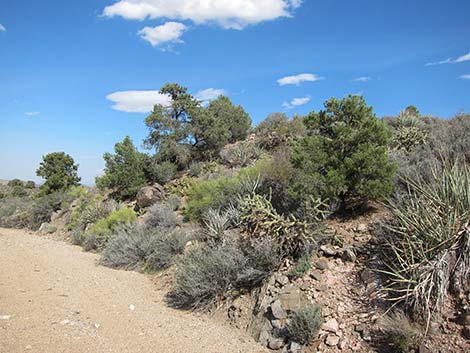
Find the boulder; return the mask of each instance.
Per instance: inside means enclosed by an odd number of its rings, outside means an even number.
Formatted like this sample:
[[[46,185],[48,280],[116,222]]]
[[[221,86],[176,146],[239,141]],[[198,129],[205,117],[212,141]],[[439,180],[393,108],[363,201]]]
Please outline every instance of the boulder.
[[[137,204],[139,208],[144,208],[152,205],[157,202],[162,200],[165,194],[164,189],[162,186],[157,183],[151,186],[146,186],[140,189],[137,194]]]
[[[56,226],[49,223],[42,223],[39,229],[39,231],[40,233],[51,234],[57,231],[57,227]]]
[[[271,312],[274,318],[277,319],[283,319],[287,318],[287,314],[286,312],[281,305],[280,301],[278,299],[271,304]]]
[[[303,307],[308,304],[308,300],[305,294],[298,288],[292,285],[287,285],[289,286],[284,287],[279,296],[280,302],[283,309],[287,311],[294,311]]]

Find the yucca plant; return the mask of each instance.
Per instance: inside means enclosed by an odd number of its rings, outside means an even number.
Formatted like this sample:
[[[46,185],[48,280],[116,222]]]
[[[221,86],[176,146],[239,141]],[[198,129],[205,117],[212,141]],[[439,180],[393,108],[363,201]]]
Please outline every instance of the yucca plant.
[[[470,168],[463,163],[457,162],[453,164],[445,163],[441,171],[433,170],[434,180],[430,182],[407,179],[408,193],[400,202],[392,201],[389,206],[394,215],[394,220],[385,226],[391,232],[385,259],[387,269],[383,272],[388,275],[389,282],[385,289],[389,294],[389,298],[398,303],[404,303],[415,315],[423,317],[429,322],[434,315],[438,315],[450,291],[458,293],[470,288]]]

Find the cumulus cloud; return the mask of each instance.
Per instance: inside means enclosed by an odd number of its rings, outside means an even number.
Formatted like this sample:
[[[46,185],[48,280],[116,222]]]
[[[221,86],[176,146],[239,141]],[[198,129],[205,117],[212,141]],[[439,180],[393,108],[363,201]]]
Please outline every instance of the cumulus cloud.
[[[291,17],[293,10],[301,6],[302,0],[185,0],[120,0],[111,5],[104,8],[103,15],[109,17],[119,16],[127,19],[136,20],[169,18],[167,19],[189,20],[197,24],[213,23],[227,29],[242,29],[249,25],[256,24],[264,21],[273,20],[282,17]]]
[[[302,74],[295,75],[291,76],[288,76],[281,78],[277,80],[277,83],[282,86],[287,85],[299,85],[304,82],[313,82],[324,79],[323,77],[320,77],[314,74],[308,73],[304,73]]]
[[[184,32],[187,28],[184,24],[176,22],[168,22],[162,25],[154,27],[146,27],[138,32],[141,38],[149,42],[154,47],[158,46],[164,43],[181,43],[182,41],[180,38]]]
[[[470,61],[470,52],[468,53],[463,55],[459,57],[454,59],[450,58],[436,62],[434,62],[426,63],[425,66],[433,66],[445,64],[451,64],[460,63],[468,61]]]
[[[38,116],[41,113],[37,111],[32,111],[31,112],[27,112],[23,113],[27,116],[32,117]]]
[[[0,26],[0,32],[6,31],[6,29],[1,23]]]
[[[195,94],[195,98],[200,101],[204,104],[208,104],[211,100],[217,99],[220,95],[226,95],[226,93],[223,89],[207,88],[209,89],[201,90]]]
[[[126,112],[146,113],[151,112],[155,104],[168,105],[171,100],[169,96],[159,93],[159,91],[122,91],[110,94],[106,96],[107,99],[115,103],[112,107],[115,110]]]
[[[287,109],[291,109],[295,107],[307,104],[311,99],[309,98],[311,97],[305,97],[301,98],[295,98],[293,99],[289,102],[285,102],[283,103],[283,107]]]
[[[367,82],[371,80],[371,77],[368,77],[364,76],[362,77],[358,77],[353,79],[354,82]]]
[[[470,80],[470,74],[463,74],[465,75],[461,75],[460,78],[460,79],[469,80]]]

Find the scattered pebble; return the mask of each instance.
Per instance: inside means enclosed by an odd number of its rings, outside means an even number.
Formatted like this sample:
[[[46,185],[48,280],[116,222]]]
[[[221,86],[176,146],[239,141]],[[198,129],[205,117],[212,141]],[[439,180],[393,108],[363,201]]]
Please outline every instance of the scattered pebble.
[[[129,304],[129,310],[134,311],[135,310],[135,306],[131,304],[130,306]]]
[[[0,320],[8,320],[12,317],[10,315],[0,315]]]

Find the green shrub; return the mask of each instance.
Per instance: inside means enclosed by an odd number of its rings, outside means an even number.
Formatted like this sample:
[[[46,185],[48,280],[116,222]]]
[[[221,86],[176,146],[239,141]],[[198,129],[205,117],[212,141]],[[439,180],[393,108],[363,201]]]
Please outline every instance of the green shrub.
[[[147,172],[150,180],[158,183],[162,185],[166,184],[177,176],[178,172],[177,170],[177,166],[171,162],[167,161],[163,161],[161,162],[157,160],[153,159],[147,167],[146,165]]]
[[[268,151],[272,151],[279,148],[288,148],[296,143],[301,138],[305,135],[306,130],[301,117],[296,117],[290,121],[285,113],[272,113],[255,128],[256,142],[260,147]]]
[[[167,297],[168,303],[175,308],[202,310],[210,308],[223,296],[233,289],[250,288],[257,285],[280,265],[279,256],[275,251],[276,246],[268,241],[258,243],[254,242],[248,247],[246,243],[240,244],[233,240],[228,240],[215,246],[203,243],[192,248],[184,255],[179,264],[174,284]]]
[[[136,269],[140,267],[144,267],[149,270],[160,270],[170,266],[175,256],[182,254],[185,245],[187,241],[186,235],[181,232],[175,230],[171,231],[153,228],[135,224],[120,227],[106,245],[102,254],[101,263],[106,266],[115,268]]]
[[[28,195],[28,193],[23,186],[19,186],[17,185],[13,187],[11,192],[11,196],[16,197],[23,197]]]
[[[340,209],[350,211],[364,206],[368,200],[379,200],[388,196],[392,190],[392,184],[395,167],[389,160],[387,149],[389,141],[389,133],[385,125],[376,118],[371,107],[367,106],[362,96],[349,96],[339,101],[333,98],[325,103],[325,110],[318,113],[314,112],[304,119],[308,132],[308,136],[302,139],[294,149],[292,160],[294,167],[302,173],[301,177],[293,189],[296,197],[300,199],[308,195],[312,195],[337,202]]]
[[[261,151],[255,143],[255,141],[240,141],[234,144],[225,146],[220,153],[220,157],[223,163],[231,167],[245,167],[259,159],[261,155]]]
[[[201,175],[204,169],[204,162],[193,162],[189,165],[188,174],[193,177],[197,177]]]
[[[405,110],[400,112],[395,126],[394,127],[393,136],[391,142],[391,147],[396,150],[403,150],[408,153],[412,151],[416,146],[424,144],[426,142],[427,134],[419,115],[410,110]]]
[[[288,277],[294,279],[300,278],[307,274],[308,272],[311,268],[311,264],[310,257],[308,256],[302,256],[294,267],[292,267],[288,274]]]
[[[111,188],[113,197],[119,200],[123,200],[134,197],[140,188],[146,184],[146,179],[144,169],[145,155],[139,152],[127,135],[122,142],[115,144],[115,154],[107,153],[103,155],[105,162],[105,166],[104,175],[96,178],[96,184],[98,188],[102,190]]]
[[[24,187],[24,183],[19,179],[13,179],[9,181],[7,185],[10,187],[19,187],[23,188]]]
[[[323,323],[321,312],[321,307],[315,304],[311,304],[295,311],[290,319],[287,327],[289,336],[292,340],[301,344],[306,344],[310,342],[315,336],[318,332],[320,328]]]
[[[176,227],[176,215],[174,211],[170,208],[164,204],[157,203],[151,206],[145,215],[144,220],[145,224],[149,226],[149,227],[170,229]]]
[[[26,182],[24,186],[26,187],[24,188],[31,189],[35,189],[36,187],[36,185],[34,181],[29,180],[29,181]]]
[[[88,250],[95,249],[102,249],[111,237],[118,227],[125,224],[134,222],[137,218],[136,214],[133,210],[126,208],[122,208],[115,211],[110,214],[106,218],[102,219],[91,225],[84,235],[84,243],[88,244],[87,248]]]
[[[174,194],[170,194],[163,203],[170,209],[174,211],[177,211],[181,206],[182,201],[180,197],[178,195]]]
[[[422,316],[427,319],[434,315],[439,315],[448,297],[450,291],[457,294],[466,292],[470,287],[468,279],[470,266],[470,233],[468,229],[468,222],[470,215],[470,169],[466,164],[456,161],[453,165],[445,164],[442,171],[434,170],[435,180],[431,182],[407,179],[408,191],[403,198],[391,201],[389,207],[394,216],[385,226],[388,244],[385,254],[384,261],[387,267],[384,272],[388,277],[388,284],[384,290],[392,301],[405,304],[417,316]]]

